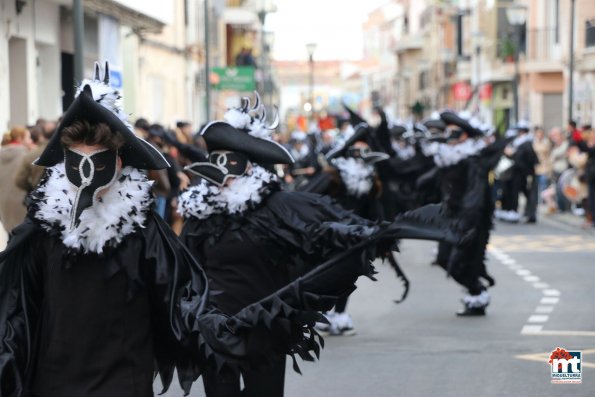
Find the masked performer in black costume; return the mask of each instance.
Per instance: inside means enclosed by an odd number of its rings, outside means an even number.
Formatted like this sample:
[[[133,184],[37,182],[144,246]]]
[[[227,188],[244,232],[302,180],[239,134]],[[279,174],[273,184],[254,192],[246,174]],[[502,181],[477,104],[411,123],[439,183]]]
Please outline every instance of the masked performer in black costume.
[[[211,122],[201,132],[208,146],[209,162],[193,164],[187,168],[205,179],[180,196],[180,209],[187,220],[181,238],[205,268],[212,293],[210,300],[215,308],[228,317],[213,314],[213,334],[203,332],[211,365],[203,378],[207,396],[282,396],[284,388],[285,357],[288,353],[295,359],[296,354],[307,360],[313,360],[312,353],[318,356],[320,339],[314,328],[317,321],[325,321],[319,311],[331,310],[338,298],[350,294],[359,275],[373,276],[372,260],[389,250],[397,237],[444,239],[449,232],[423,222],[438,222],[436,207],[410,214],[393,223],[374,223],[359,217],[332,203],[329,198],[310,193],[281,191],[278,177],[264,167],[272,164],[291,163],[292,159],[287,150],[273,141],[261,107],[251,107],[245,99],[243,107],[226,112],[225,121]],[[240,390],[240,372],[245,386],[244,392]],[[202,317],[205,323],[212,317],[208,314]]]
[[[327,195],[333,198],[345,209],[353,212],[358,216],[373,221],[385,219],[381,199],[382,186],[381,181],[377,174],[375,164],[387,160],[389,156],[385,153],[373,151],[370,146],[372,128],[356,114],[350,111],[350,121],[353,125],[355,132],[343,142],[329,152],[326,157],[327,167],[308,182],[301,190],[307,192]],[[325,314],[330,324],[319,324],[317,328],[321,332],[333,335],[355,335],[355,330],[352,318],[346,311],[349,296],[343,296],[338,301],[333,311]],[[386,253],[391,259],[393,254]],[[404,276],[399,267],[400,274]]]
[[[0,396],[5,397],[48,397],[81,396],[93,397],[134,396],[143,397],[152,396],[154,373],[159,371],[165,390],[169,386],[176,368],[182,388],[187,392],[200,373],[196,356],[196,338],[191,336],[191,329],[197,329],[196,318],[202,312],[206,297],[206,278],[201,269],[169,228],[152,210],[151,183],[138,169],[162,169],[169,165],[152,146],[134,135],[120,107],[120,96],[109,84],[107,65],[103,81],[97,64],[94,80],[84,80],[56,132],[36,164],[48,167],[46,176],[29,198],[28,217],[11,236],[6,250],[0,254]]]
[[[328,165],[324,171],[311,179],[308,185],[304,186],[303,191],[327,195],[335,199],[344,208],[352,211],[357,215],[372,221],[384,220],[391,221],[397,213],[405,212],[404,201],[400,202],[399,189],[396,185],[398,176],[393,167],[399,167],[407,172],[419,166],[417,159],[408,158],[414,166],[409,168],[402,163],[393,150],[386,116],[380,107],[375,109],[375,127],[370,126],[362,117],[345,106],[355,131],[353,135],[329,152],[326,157]],[[325,313],[331,325],[319,324],[318,330],[333,335],[353,335],[355,331],[352,319],[346,312],[348,297],[343,297],[338,300],[333,312]],[[392,253],[387,252],[385,257],[403,283],[404,291],[397,303],[404,300],[408,292],[409,282]],[[419,156],[424,161],[425,157]]]
[[[512,129],[513,134],[509,145],[505,148],[504,153],[511,161],[512,165],[508,171],[506,176],[502,182],[502,204],[501,209],[496,212],[496,217],[505,221],[515,223],[520,221],[521,217],[518,211],[519,203],[519,195],[522,193],[526,198],[525,214],[527,223],[535,223],[538,201],[537,181],[535,175],[535,166],[540,162],[533,148],[533,136],[530,132],[528,123],[524,122]]]
[[[463,299],[464,309],[456,313],[461,316],[470,316],[485,315],[485,310],[489,303],[489,296],[486,285],[481,280],[485,279],[490,286],[494,284],[493,278],[487,273],[485,263],[485,252],[493,222],[494,204],[489,186],[488,174],[495,166],[502,154],[507,141],[499,141],[489,144],[481,130],[472,126],[453,112],[448,111],[441,113],[441,119],[449,126],[447,134],[447,143],[432,142],[425,145],[424,150],[427,155],[433,156],[435,164],[440,170],[439,178],[442,189],[442,202],[448,217],[458,218],[458,228],[465,236],[465,244],[456,246],[442,242],[439,245],[437,264],[444,268],[456,281],[467,289],[468,293]]]

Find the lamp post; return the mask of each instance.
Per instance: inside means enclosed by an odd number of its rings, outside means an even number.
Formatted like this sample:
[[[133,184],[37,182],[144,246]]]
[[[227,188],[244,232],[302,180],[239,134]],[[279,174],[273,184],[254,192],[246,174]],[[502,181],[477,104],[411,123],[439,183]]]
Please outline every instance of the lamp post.
[[[267,62],[268,48],[265,28],[266,16],[270,13],[276,12],[276,8],[273,0],[259,0],[259,7],[258,16],[260,24],[260,45],[261,49],[260,54],[260,61],[258,67],[260,70],[260,85],[259,90],[264,95],[266,90],[267,72]]]
[[[264,25],[265,27],[266,16],[268,12],[266,8],[265,2],[261,2],[262,9],[258,11],[258,17],[261,25],[260,35],[261,43],[260,60],[258,66],[260,70],[260,86],[259,91],[264,93],[265,87],[265,65],[266,61],[265,48],[265,32]]]
[[[313,55],[315,51],[317,44],[315,43],[309,43],[305,45],[309,56],[309,91],[310,113],[309,118],[311,123],[313,121],[314,101],[314,62]]]
[[[266,68],[267,72],[265,76],[264,83],[264,94],[268,94],[268,100],[269,106],[273,107],[273,93],[274,89],[273,72],[271,60],[271,56],[272,50],[274,43],[274,33],[270,31],[266,31],[264,34],[265,40],[265,47],[264,47],[266,55],[265,59],[266,63]]]
[[[513,4],[506,7],[506,16],[509,23],[514,30],[515,41],[514,50],[514,61],[515,65],[514,69],[513,90],[514,123],[518,125],[519,119],[519,58],[521,39],[520,32],[520,28],[525,24],[527,8],[520,4]]]

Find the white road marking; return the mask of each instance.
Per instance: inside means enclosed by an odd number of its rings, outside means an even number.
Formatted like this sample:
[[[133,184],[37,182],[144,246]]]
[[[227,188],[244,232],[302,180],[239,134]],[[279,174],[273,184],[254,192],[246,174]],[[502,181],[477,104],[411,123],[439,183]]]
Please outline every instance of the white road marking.
[[[542,289],[549,288],[549,284],[541,282],[539,283],[535,283],[533,284],[534,288],[538,289]]]
[[[540,300],[540,304],[556,304],[559,302],[559,298],[557,297],[544,297]]]
[[[540,277],[532,274],[529,270],[525,269],[512,258],[502,251],[490,246],[490,253],[500,262],[521,277],[527,282],[531,284],[534,288],[542,290],[543,296],[540,301],[540,305],[536,307],[534,313],[528,318],[527,323],[521,330],[521,335],[544,335],[543,324],[549,320],[549,313],[553,313],[554,305],[560,302],[560,291],[550,288],[549,284],[541,281]],[[539,326],[535,323],[541,323]]]
[[[529,323],[542,323],[546,322],[549,318],[549,316],[547,315],[538,314],[536,315],[531,315],[528,320]]]
[[[535,309],[535,313],[539,313],[541,314],[545,313],[549,313],[553,312],[554,306],[539,306]]]
[[[537,334],[541,332],[542,332],[543,325],[526,325],[522,327],[521,334],[527,335],[528,334]]]
[[[540,280],[541,279],[537,276],[531,275],[529,276],[525,276],[524,279],[525,281],[530,282],[539,282]]]

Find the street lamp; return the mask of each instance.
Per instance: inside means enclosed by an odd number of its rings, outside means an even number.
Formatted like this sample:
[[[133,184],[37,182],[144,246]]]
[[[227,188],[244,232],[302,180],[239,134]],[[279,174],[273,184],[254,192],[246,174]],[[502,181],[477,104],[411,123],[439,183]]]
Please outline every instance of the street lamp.
[[[314,98],[314,62],[313,55],[316,49],[317,43],[309,43],[305,45],[309,56],[309,67],[310,71],[309,76],[309,96],[310,106],[310,122],[314,121],[313,120]]]
[[[263,67],[263,69],[266,65],[266,72],[264,78],[264,89],[263,93],[264,95],[268,94],[268,103],[272,108],[273,100],[274,83],[273,80],[273,70],[271,60],[271,55],[275,37],[274,32],[270,31],[264,31],[265,45],[264,50],[266,53],[265,61],[266,63]]]
[[[506,18],[514,30],[516,38],[516,42],[514,46],[514,58],[515,66],[513,86],[513,96],[514,118],[515,126],[519,121],[519,66],[519,57],[521,40],[520,29],[525,23],[526,20],[527,8],[520,4],[512,4],[506,7]]]
[[[259,19],[260,25],[260,36],[261,44],[260,61],[258,67],[260,70],[261,81],[260,82],[260,91],[264,94],[266,87],[266,73],[267,53],[266,46],[267,48],[265,26],[266,18],[267,14],[271,13],[276,12],[276,8],[273,0],[259,0],[259,9],[257,13]]]

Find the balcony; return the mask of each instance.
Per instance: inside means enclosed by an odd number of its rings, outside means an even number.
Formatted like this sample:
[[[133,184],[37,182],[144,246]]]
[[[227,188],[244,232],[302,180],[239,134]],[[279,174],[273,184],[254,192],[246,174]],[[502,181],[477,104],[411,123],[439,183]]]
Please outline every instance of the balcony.
[[[527,30],[527,48],[525,60],[525,70],[537,72],[553,72],[562,70],[563,66],[562,61],[562,56],[563,52],[559,32],[554,28],[547,28],[545,29],[537,29]]]
[[[419,35],[413,36],[408,35],[401,38],[401,39],[396,46],[394,50],[397,54],[401,54],[410,51],[415,51],[422,50],[424,45],[423,39]]]

